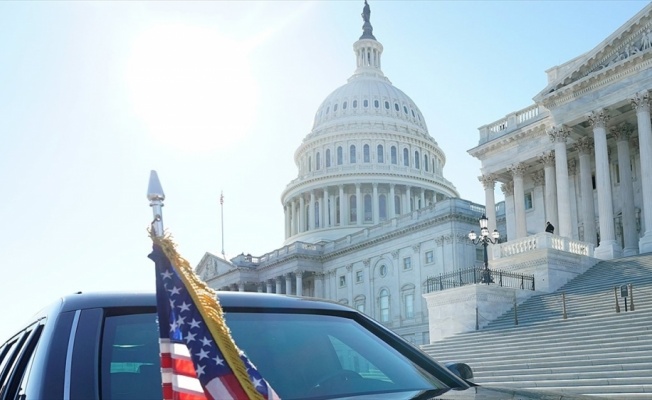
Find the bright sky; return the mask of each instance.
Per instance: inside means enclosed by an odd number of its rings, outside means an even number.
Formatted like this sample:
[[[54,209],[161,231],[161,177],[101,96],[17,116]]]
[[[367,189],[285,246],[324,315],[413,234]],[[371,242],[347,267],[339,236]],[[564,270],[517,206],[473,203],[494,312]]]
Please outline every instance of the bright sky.
[[[117,290],[154,290],[153,265],[146,257],[151,248],[146,229],[153,216],[145,197],[150,169],[157,170],[166,195],[164,223],[177,240],[181,253],[195,266],[206,251],[221,253],[220,191],[224,192],[224,245],[228,257],[244,252],[259,256],[282,246],[284,221],[280,196],[287,183],[297,176],[293,153],[310,131],[314,114],[323,98],[346,81],[356,67],[352,45],[362,33],[361,1],[168,2],[0,2],[0,256],[3,315],[0,331],[0,343],[41,308],[62,295],[80,291]],[[456,185],[462,197],[482,204],[485,195],[477,179],[480,164],[466,152],[478,144],[478,128],[532,104],[531,98],[546,85],[545,70],[589,51],[645,6],[645,1],[552,2],[388,1],[370,1],[375,36],[384,46],[383,71],[395,85],[409,95],[421,109],[431,133],[448,157],[443,174]]]

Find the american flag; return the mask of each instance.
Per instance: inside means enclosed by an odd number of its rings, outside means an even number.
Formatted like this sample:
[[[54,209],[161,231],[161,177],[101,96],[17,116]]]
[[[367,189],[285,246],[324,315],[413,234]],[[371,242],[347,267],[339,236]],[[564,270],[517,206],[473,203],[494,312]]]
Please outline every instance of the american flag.
[[[278,399],[276,394],[242,352],[237,349],[224,322],[222,311],[213,291],[195,276],[187,262],[178,256],[173,244],[169,238],[154,238],[153,252],[149,256],[156,264],[156,289],[159,330],[162,380],[164,400],[181,400]]]

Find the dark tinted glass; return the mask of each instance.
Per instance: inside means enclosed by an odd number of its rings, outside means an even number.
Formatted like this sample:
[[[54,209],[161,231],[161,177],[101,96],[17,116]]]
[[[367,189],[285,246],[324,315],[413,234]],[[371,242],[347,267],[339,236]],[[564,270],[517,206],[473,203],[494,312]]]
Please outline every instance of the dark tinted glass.
[[[105,325],[103,334],[101,360],[101,378],[102,398],[109,399],[132,399],[137,400],[162,399],[162,393],[158,338],[156,315],[152,314],[139,314],[112,316],[105,319]]]

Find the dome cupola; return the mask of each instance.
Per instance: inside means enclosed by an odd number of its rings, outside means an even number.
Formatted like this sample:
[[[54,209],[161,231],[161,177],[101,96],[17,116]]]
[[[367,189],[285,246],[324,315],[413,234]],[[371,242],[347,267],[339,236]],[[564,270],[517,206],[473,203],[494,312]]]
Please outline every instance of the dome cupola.
[[[316,113],[312,129],[295,152],[295,162],[299,170],[298,177],[288,184],[282,195],[286,224],[285,235],[287,244],[296,241],[315,243],[337,239],[369,226],[384,223],[400,215],[429,206],[445,198],[459,196],[453,184],[443,177],[445,155],[428,132],[422,113],[410,97],[393,85],[381,70],[382,44],[376,40],[370,20],[371,10],[366,0],[362,14],[363,34],[353,45],[357,68],[346,84],[334,90],[320,105]]]

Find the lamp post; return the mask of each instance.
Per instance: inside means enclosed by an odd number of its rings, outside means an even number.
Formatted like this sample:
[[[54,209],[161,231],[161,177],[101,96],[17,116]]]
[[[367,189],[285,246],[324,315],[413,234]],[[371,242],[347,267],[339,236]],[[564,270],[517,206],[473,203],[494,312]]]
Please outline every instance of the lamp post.
[[[484,268],[482,276],[482,283],[486,283],[488,284],[492,282],[491,275],[488,265],[488,255],[487,248],[490,243],[494,244],[498,243],[500,236],[499,232],[495,229],[492,233],[490,238],[489,234],[488,223],[488,218],[483,214],[479,220],[480,230],[480,237],[473,230],[467,235],[474,245],[482,243],[484,251]]]

